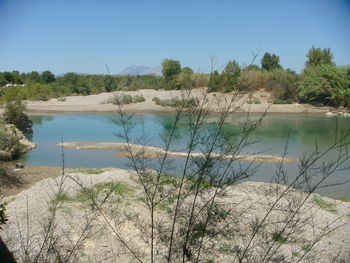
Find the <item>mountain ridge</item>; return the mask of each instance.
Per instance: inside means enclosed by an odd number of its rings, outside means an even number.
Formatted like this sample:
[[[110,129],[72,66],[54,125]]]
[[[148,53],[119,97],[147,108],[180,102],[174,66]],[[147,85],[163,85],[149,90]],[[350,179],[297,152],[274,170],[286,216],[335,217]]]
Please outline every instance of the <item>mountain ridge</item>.
[[[137,65],[134,65],[127,67],[120,72],[119,74],[122,75],[155,75],[160,76],[162,75],[161,70],[161,66],[153,66]]]

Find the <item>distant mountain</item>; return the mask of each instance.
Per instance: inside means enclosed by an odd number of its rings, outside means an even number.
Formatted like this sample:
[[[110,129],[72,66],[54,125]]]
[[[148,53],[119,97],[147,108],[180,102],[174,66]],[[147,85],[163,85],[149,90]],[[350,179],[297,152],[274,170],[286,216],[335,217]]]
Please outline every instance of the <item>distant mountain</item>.
[[[124,69],[124,70],[119,73],[121,75],[158,75],[158,76],[162,75],[160,66],[152,67],[141,65],[134,65]]]

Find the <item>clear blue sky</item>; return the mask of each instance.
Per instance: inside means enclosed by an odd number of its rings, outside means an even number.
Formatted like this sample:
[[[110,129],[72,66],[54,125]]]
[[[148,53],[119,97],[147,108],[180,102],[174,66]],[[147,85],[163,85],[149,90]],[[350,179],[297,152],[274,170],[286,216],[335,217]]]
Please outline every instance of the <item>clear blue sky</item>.
[[[330,47],[333,52],[336,65],[350,65],[350,0],[294,0],[290,1],[278,0],[243,0],[239,1],[229,0],[171,0],[148,1],[124,0],[82,0],[0,0],[0,71],[18,70],[22,72],[50,70],[56,74],[68,72],[93,73],[105,73],[105,65],[108,65],[112,74],[117,73],[126,67],[132,65],[158,66],[165,57],[180,60],[183,66],[189,66],[196,71],[210,72],[210,57],[215,56],[216,68],[220,70],[228,60],[235,59],[240,63],[249,64],[253,53],[259,51],[258,65],[264,52],[268,51],[280,56],[281,65],[299,71],[303,68],[308,49],[313,45],[317,47]]]

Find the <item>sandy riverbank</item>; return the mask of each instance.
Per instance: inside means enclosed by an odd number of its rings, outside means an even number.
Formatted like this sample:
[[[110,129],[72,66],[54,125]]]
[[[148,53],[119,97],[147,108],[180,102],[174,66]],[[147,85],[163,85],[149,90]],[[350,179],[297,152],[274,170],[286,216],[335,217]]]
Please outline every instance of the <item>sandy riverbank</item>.
[[[63,99],[51,99],[47,101],[27,101],[27,108],[29,112],[106,112],[117,111],[118,106],[106,102],[114,97],[114,93],[100,93],[100,94],[84,96],[68,96]],[[263,91],[259,91],[249,95],[238,95],[231,109],[237,112],[246,112],[261,113],[267,110],[270,113],[325,113],[333,109],[326,107],[317,107],[307,104],[301,104],[297,103],[291,104],[271,104],[271,93]],[[128,94],[132,96],[141,95],[145,98],[144,102],[129,104],[124,106],[123,110],[130,112],[159,112],[174,111],[174,108],[158,106],[151,100],[155,97],[162,99],[180,98],[184,95],[181,91],[177,90],[168,91],[147,89],[147,90],[132,91],[124,92],[124,94]],[[205,99],[206,103],[210,108],[210,112],[218,112],[225,102],[232,98],[233,94],[229,94],[209,93],[204,99],[204,89],[197,89],[192,92],[191,96],[196,98],[201,101]],[[258,101],[260,104],[249,104],[248,101]]]

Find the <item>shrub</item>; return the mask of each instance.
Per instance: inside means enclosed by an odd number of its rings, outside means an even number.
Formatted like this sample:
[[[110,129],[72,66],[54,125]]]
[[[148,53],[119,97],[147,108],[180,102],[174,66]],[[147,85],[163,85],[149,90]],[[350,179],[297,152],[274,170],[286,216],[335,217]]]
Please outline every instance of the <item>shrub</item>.
[[[0,161],[10,161],[18,157],[21,151],[21,146],[17,137],[16,138],[13,134],[2,131],[3,127],[0,127],[0,150],[4,152],[0,154]]]
[[[269,72],[266,77],[265,88],[265,89],[271,92],[274,98],[280,100],[289,100],[293,101],[297,99],[298,95],[297,87],[297,83],[299,79],[297,75],[292,72],[285,70],[279,69]]]
[[[255,98],[251,98],[246,102],[249,104],[261,104],[261,101],[259,99]]]
[[[337,106],[349,106],[350,99],[350,95],[349,86],[350,80],[345,69],[341,68],[331,65],[320,65],[316,66],[311,66],[305,69],[302,80],[298,84],[298,89],[299,95],[302,100],[306,102],[316,103],[329,104]]]
[[[133,103],[137,103],[145,101],[145,97],[144,99],[143,95],[137,95],[132,97],[132,96],[127,94],[123,94],[119,96],[115,96],[110,98],[103,102],[104,103],[111,103],[116,105],[129,104]]]
[[[137,95],[132,98],[133,103],[144,102],[145,101],[145,97],[144,99],[143,95]]]
[[[195,86],[198,87],[207,87],[209,83],[209,78],[208,74],[196,74],[195,81]]]
[[[321,208],[327,211],[332,213],[336,213],[337,212],[336,207],[336,205],[334,203],[328,202],[322,199],[321,197],[315,196],[314,198],[314,202]]]
[[[266,87],[267,75],[267,73],[260,70],[252,69],[242,72],[242,73],[239,79],[239,82],[242,83],[241,88],[241,90],[248,91],[253,91],[263,89]]]
[[[198,105],[198,101],[196,98],[184,99],[180,99],[177,97],[169,99],[160,99],[157,97],[155,97],[151,100],[153,101],[158,105],[165,107],[182,107],[187,108]]]
[[[219,71],[214,71],[214,72],[210,74],[209,78],[208,91],[211,92],[216,92],[221,90],[222,88],[222,76],[217,72]]]
[[[18,100],[11,102],[7,102],[5,109],[4,118],[6,122],[6,123],[13,124],[19,129],[25,133],[32,132],[32,122],[26,113],[24,112],[26,108],[22,100]]]

